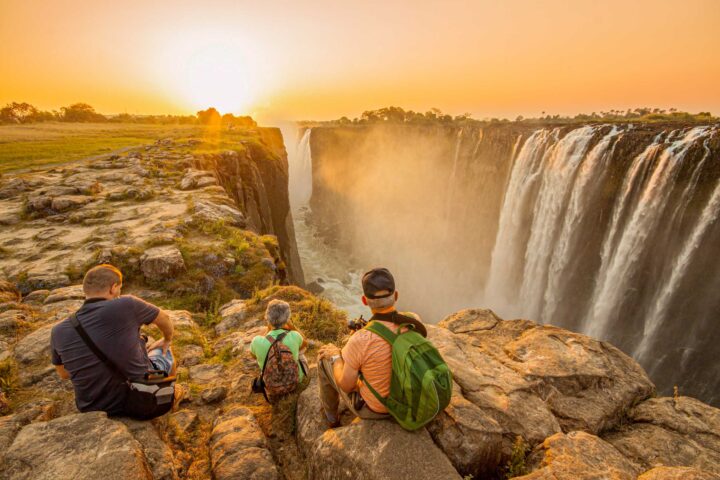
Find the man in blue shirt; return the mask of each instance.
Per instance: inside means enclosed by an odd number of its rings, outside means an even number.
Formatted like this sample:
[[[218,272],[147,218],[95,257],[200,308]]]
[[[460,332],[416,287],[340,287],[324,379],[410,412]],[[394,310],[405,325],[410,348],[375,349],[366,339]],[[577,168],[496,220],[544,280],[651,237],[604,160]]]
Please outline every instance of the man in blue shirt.
[[[168,314],[157,307],[133,296],[121,296],[122,274],[115,266],[105,264],[94,267],[86,273],[83,284],[86,300],[76,314],[79,322],[98,349],[131,380],[142,379],[148,370],[161,370],[170,375],[174,375],[175,363],[170,347],[174,329]],[[67,318],[53,327],[51,334],[51,348],[52,362],[61,378],[71,380],[75,391],[76,407],[82,412],[103,410],[111,415],[123,415],[123,407],[128,388],[87,346]],[[164,335],[162,339],[147,344],[140,334],[140,326],[154,323]]]

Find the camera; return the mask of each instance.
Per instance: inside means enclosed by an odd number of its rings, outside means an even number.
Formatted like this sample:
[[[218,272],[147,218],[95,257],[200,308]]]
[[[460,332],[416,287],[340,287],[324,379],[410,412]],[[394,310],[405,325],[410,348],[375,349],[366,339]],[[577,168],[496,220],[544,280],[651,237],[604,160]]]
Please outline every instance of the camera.
[[[364,319],[362,315],[359,318],[355,319],[349,319],[347,323],[348,328],[353,331],[357,331],[363,328],[367,325],[368,321]]]

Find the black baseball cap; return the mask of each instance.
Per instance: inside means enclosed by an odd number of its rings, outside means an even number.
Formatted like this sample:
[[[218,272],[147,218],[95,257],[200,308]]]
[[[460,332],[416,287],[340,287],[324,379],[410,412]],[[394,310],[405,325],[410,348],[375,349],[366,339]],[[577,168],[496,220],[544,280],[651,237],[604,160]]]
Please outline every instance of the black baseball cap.
[[[389,270],[385,268],[374,268],[363,275],[362,280],[363,294],[370,299],[378,299],[388,297],[395,293],[395,282],[393,277]],[[381,295],[377,295],[377,292],[386,291],[390,293]]]

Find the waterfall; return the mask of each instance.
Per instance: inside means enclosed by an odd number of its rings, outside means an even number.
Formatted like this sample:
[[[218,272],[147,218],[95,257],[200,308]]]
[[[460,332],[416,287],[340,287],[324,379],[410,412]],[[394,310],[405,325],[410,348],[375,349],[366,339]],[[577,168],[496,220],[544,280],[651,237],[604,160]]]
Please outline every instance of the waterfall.
[[[359,300],[362,295],[361,280],[362,272],[349,263],[346,255],[324,243],[317,233],[310,214],[309,202],[313,192],[312,177],[313,164],[310,143],[312,128],[307,128],[295,149],[289,155],[289,174],[290,196],[297,245],[306,283],[317,283],[323,290],[320,296],[328,299],[351,317],[357,317],[363,314],[368,317],[368,311]]]
[[[650,352],[649,348],[659,328],[667,319],[667,311],[680,282],[685,277],[692,257],[696,254],[701,241],[712,224],[717,220],[720,213],[720,180],[716,185],[710,198],[701,215],[699,220],[674,263],[669,278],[665,281],[653,302],[653,307],[644,324],[643,338],[634,352],[634,357],[641,361],[647,360]],[[691,186],[695,188],[700,168],[710,156],[707,139],[704,144],[705,154],[693,175]]]
[[[608,177],[617,142],[630,128],[586,126],[572,130],[562,137],[559,130],[540,129],[532,133],[517,155],[504,196],[484,299],[503,315],[521,316],[549,323],[568,324],[594,337],[606,340],[620,323],[629,291],[639,298],[634,314],[643,316],[639,322],[645,332],[632,332],[636,340],[628,340],[625,346],[642,358],[662,322],[679,283],[704,234],[717,217],[718,191],[713,194],[689,234],[681,230],[682,222],[686,221],[688,205],[695,196],[701,173],[710,155],[708,140],[711,131],[706,127],[660,133],[631,161],[608,210],[602,202],[603,190],[613,179]],[[704,155],[697,164],[685,167],[684,156],[703,139]],[[664,246],[662,252],[674,255],[671,259],[652,259],[656,242],[684,242],[682,247]],[[649,268],[663,273],[656,285],[640,286]],[[577,320],[567,319],[568,309],[565,304],[584,305],[587,311],[572,311]],[[588,277],[592,279],[587,292],[581,291],[575,280]],[[676,184],[683,168],[692,172],[680,187]],[[597,249],[587,251],[592,235],[598,236]],[[592,141],[601,130],[606,133],[591,147]],[[604,210],[608,211],[606,224],[601,222]]]
[[[305,130],[296,150],[295,158],[291,158],[289,162],[289,186],[291,207],[293,211],[297,211],[308,204],[312,195],[312,160],[310,142],[312,127]]]
[[[568,269],[572,263],[575,256],[574,248],[580,241],[579,237],[582,233],[582,226],[587,217],[599,186],[598,180],[604,176],[608,167],[608,162],[613,153],[614,141],[621,133],[620,129],[613,127],[593,148],[584,160],[579,168],[568,203],[566,212],[562,221],[562,228],[555,246],[549,268],[547,286],[544,296],[545,305],[542,320],[549,323],[554,319],[562,298],[559,293],[568,287]]]
[[[445,215],[445,220],[447,221],[451,218],[452,212],[452,202],[454,194],[454,190],[459,158],[463,135],[463,127],[458,132],[456,137],[455,148],[451,172],[449,176],[446,196]],[[450,232],[446,229],[446,234]],[[482,136],[481,132],[479,136]]]
[[[636,273],[638,261],[644,249],[648,248],[648,239],[658,226],[669,201],[674,183],[681,166],[683,157],[693,143],[706,131],[702,127],[689,130],[685,135],[670,143],[665,145],[654,164],[652,172],[640,192],[635,204],[630,206],[629,217],[622,231],[611,236],[618,237],[616,248],[609,246],[603,249],[606,264],[601,267],[601,274],[598,278],[592,309],[586,320],[587,334],[600,338],[606,338],[607,328],[618,320],[624,295]],[[637,172],[651,166],[646,163],[657,155],[659,144],[653,144],[639,157],[633,166],[633,175],[629,178],[632,183],[636,177]],[[619,212],[628,208],[624,204],[629,196],[624,194],[634,186],[627,184],[617,208]],[[617,220],[614,226],[617,232]],[[614,238],[607,239],[614,243]]]
[[[529,239],[525,257],[525,265],[520,295],[524,300],[524,311],[530,318],[541,319],[545,287],[547,280],[547,271],[558,228],[563,217],[567,203],[567,198],[576,173],[585,155],[589,143],[595,132],[595,127],[584,127],[573,130],[549,149],[543,160],[540,189],[535,205]]]
[[[542,129],[534,132],[523,145],[514,164],[503,202],[496,241],[492,252],[490,272],[485,294],[486,298],[491,299],[493,307],[501,311],[503,315],[519,315],[522,311],[514,295],[519,270],[523,268],[524,251],[525,242],[523,236],[522,227],[527,221],[527,209],[534,204],[534,192],[540,176],[543,157],[547,146],[557,139],[559,131]]]

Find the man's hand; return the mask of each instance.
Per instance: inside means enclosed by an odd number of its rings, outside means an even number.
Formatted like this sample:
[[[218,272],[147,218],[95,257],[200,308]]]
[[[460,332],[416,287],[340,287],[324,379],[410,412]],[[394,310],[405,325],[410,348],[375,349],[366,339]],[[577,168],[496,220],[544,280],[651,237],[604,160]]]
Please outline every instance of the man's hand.
[[[158,348],[162,349],[163,356],[167,351],[171,344],[171,340],[166,340],[165,338],[152,342],[153,343],[148,342],[147,347],[147,351],[149,352],[153,350]]]
[[[341,349],[333,344],[327,344],[319,348],[318,355],[318,361],[326,358],[330,358],[335,355],[341,355]]]

